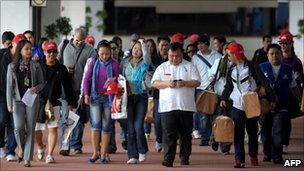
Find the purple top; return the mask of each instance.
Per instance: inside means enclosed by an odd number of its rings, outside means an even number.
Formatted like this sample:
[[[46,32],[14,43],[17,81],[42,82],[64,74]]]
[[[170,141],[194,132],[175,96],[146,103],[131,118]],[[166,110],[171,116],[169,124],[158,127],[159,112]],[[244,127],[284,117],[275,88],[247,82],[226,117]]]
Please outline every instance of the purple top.
[[[87,66],[88,64],[86,72],[84,74],[84,80],[83,78],[84,83],[83,85],[84,95],[90,96],[91,91],[91,87],[93,75],[93,70],[95,63],[96,60],[89,60]],[[103,94],[107,91],[106,90],[104,87],[105,82],[106,84],[107,78],[107,67],[105,66],[101,66],[103,67],[99,69],[99,74],[97,91],[98,94]],[[114,74],[113,72],[114,77],[118,77],[120,72],[119,71],[119,64],[117,61],[113,60],[112,59],[113,70]]]
[[[298,58],[296,57],[298,56],[293,55],[293,56],[286,58],[282,58],[282,63],[283,63],[290,66],[292,68],[294,72],[299,72],[302,76],[303,72],[303,69],[301,60]]]

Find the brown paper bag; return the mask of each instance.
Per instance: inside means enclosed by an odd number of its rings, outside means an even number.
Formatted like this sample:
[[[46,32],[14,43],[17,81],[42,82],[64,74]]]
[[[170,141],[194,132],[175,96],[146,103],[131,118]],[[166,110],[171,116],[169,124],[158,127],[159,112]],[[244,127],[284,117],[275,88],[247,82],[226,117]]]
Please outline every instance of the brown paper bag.
[[[232,143],[234,139],[234,123],[232,119],[226,116],[225,116],[222,115],[217,117],[213,125],[213,129],[214,137],[216,142],[225,143]]]
[[[268,101],[266,91],[264,87],[262,86],[258,89],[257,93],[258,93],[261,109],[261,114],[267,114],[271,112],[272,108],[270,102]]]
[[[196,107],[198,112],[206,114],[213,115],[215,111],[218,101],[218,97],[216,93],[212,91],[204,91],[197,97],[196,102]]]
[[[257,93],[255,92],[248,92],[247,94],[243,95],[242,100],[243,98],[243,102],[244,110],[246,114],[247,118],[252,118],[260,116],[261,112],[261,108],[259,98]]]
[[[153,115],[154,107],[154,102],[153,98],[150,97],[148,100],[147,113],[146,112],[145,122],[148,123],[153,123],[154,121]]]

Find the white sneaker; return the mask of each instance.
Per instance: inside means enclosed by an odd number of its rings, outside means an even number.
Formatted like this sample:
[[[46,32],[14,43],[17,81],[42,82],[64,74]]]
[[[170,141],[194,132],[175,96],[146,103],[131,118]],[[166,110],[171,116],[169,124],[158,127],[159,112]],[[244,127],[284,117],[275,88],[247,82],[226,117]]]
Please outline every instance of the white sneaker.
[[[287,145],[283,145],[283,153],[287,154],[288,152],[288,146]]]
[[[201,137],[201,136],[198,130],[194,130],[192,134],[193,136],[193,138],[198,139],[202,138]]]
[[[150,134],[145,133],[145,136],[148,141],[150,138]]]
[[[128,164],[137,164],[138,163],[138,159],[132,158],[128,160],[127,163]]]
[[[5,157],[6,156],[5,149],[6,148],[0,148],[0,159]]]
[[[17,161],[18,160],[17,156],[13,155],[9,154],[11,155],[7,155],[6,158],[6,160],[10,162],[13,161]]]
[[[144,162],[146,159],[146,154],[143,154],[139,153],[139,160],[138,158],[139,162]]]
[[[38,160],[42,160],[44,158],[45,152],[45,147],[44,145],[42,149],[38,149],[37,152],[37,156]]]
[[[244,142],[246,144],[250,143],[249,142],[249,139],[247,131],[245,131]]]
[[[261,145],[262,144],[262,140],[261,135],[260,133],[258,136],[258,141]]]
[[[157,142],[155,142],[155,151],[160,152],[162,151],[162,144]]]
[[[55,163],[55,162],[54,158],[50,155],[47,155],[45,162],[49,164],[50,163]]]

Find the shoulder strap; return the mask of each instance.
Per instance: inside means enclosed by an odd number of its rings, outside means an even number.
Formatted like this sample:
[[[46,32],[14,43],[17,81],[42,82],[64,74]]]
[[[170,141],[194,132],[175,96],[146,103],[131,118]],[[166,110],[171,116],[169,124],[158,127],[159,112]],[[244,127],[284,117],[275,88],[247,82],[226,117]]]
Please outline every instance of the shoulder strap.
[[[84,44],[81,49],[79,53],[78,54],[78,55],[76,59],[75,65],[76,65],[78,61],[83,50],[85,46],[85,44]]]
[[[61,59],[60,63],[63,63],[64,58],[63,57],[63,53],[66,47],[69,42],[68,38],[67,40],[66,38],[63,42],[63,43],[60,53],[62,61]]]
[[[215,81],[217,81],[217,76],[219,72],[219,70],[222,60],[222,59],[221,57],[216,71],[215,77]]]
[[[198,59],[201,59],[210,69],[212,66],[202,55],[198,54],[196,55],[200,58]]]

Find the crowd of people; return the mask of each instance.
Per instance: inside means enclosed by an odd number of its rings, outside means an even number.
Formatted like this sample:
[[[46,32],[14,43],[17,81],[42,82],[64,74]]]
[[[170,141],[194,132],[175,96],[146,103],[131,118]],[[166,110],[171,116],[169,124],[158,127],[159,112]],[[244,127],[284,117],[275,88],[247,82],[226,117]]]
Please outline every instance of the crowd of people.
[[[271,34],[262,37],[263,47],[255,52],[253,58],[245,56],[244,46],[235,41],[228,42],[224,36],[215,36],[211,40],[208,34],[193,34],[187,37],[180,33],[170,36],[158,36],[156,42],[152,39],[146,39],[135,33],[131,35],[130,49],[124,52],[122,48],[122,39],[116,35],[112,40],[102,40],[95,45],[95,37],[86,34],[84,28],[76,28],[71,39],[62,41],[59,45],[45,37],[36,42],[34,32],[29,30],[16,35],[8,30],[2,34],[3,47],[0,52],[0,158],[6,157],[7,161],[24,162],[24,167],[30,167],[34,156],[39,160],[48,163],[55,163],[54,150],[59,140],[60,155],[69,156],[72,150],[76,155],[83,153],[83,134],[86,123],[90,122],[92,155],[87,161],[90,165],[99,162],[106,164],[111,163],[110,155],[117,151],[117,142],[115,134],[117,121],[120,127],[120,140],[122,148],[127,151],[128,160],[127,164],[141,163],[148,160],[148,141],[154,125],[155,143],[155,151],[164,153],[162,166],[173,167],[177,145],[179,143],[181,165],[189,165],[192,148],[192,138],[200,139],[200,146],[209,146],[216,152],[220,146],[221,152],[226,155],[230,154],[232,143],[216,142],[212,129],[218,110],[213,115],[198,112],[196,106],[196,98],[208,89],[215,92],[219,100],[217,107],[224,110],[234,123],[234,146],[235,168],[245,168],[245,134],[248,138],[249,155],[252,166],[259,166],[258,156],[259,134],[263,145],[264,162],[283,163],[283,154],[288,152],[288,148],[291,130],[291,120],[294,114],[304,108],[302,100],[303,82],[304,77],[302,64],[293,51],[293,35],[287,31],[281,34],[277,43],[273,43]],[[111,118],[113,96],[107,92],[112,82],[116,82],[120,74],[127,80],[127,118],[115,120]],[[266,93],[265,97],[271,106],[270,112],[254,118],[247,118],[242,100],[243,96],[250,91],[257,91],[263,87]],[[75,111],[80,117],[67,142],[65,137],[69,120],[69,111]],[[153,124],[145,121],[149,98],[153,98]],[[27,105],[22,100],[27,91],[37,95],[32,105]],[[43,142],[43,130],[48,129],[47,142]],[[48,113],[46,109],[52,110],[52,116]],[[145,86],[148,79],[151,86]],[[147,73],[152,73],[151,79]],[[189,43],[185,44],[187,38]]]

